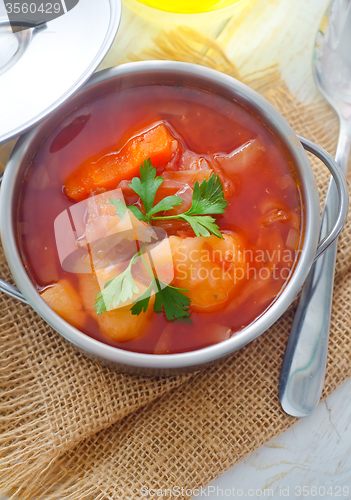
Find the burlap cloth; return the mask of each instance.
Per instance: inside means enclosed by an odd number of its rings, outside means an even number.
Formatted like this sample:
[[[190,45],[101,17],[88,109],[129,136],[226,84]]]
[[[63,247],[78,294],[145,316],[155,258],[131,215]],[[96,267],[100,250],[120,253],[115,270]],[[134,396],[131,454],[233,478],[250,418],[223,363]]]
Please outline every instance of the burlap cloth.
[[[206,484],[255,449],[291,426],[296,421],[281,410],[278,395],[279,372],[294,312],[295,303],[269,331],[222,363],[195,375],[159,379],[121,374],[98,365],[78,353],[68,345],[28,307],[1,293],[0,301],[1,349],[0,381],[1,389],[0,448],[0,491],[22,499],[141,499],[141,486],[166,489],[174,487],[197,488]],[[323,399],[351,374],[351,256],[349,252],[351,225],[349,221],[340,238],[327,368]],[[338,121],[333,111],[321,100],[308,105],[301,104],[291,96],[273,69],[242,78],[275,105],[297,132],[318,143],[334,155],[338,130]],[[158,50],[145,56],[199,62],[236,76],[236,69],[213,43],[189,33],[183,32],[157,40]],[[323,197],[330,177],[325,168],[311,159]],[[11,279],[2,252],[0,262],[0,276]],[[11,145],[1,149],[1,161],[5,162]]]

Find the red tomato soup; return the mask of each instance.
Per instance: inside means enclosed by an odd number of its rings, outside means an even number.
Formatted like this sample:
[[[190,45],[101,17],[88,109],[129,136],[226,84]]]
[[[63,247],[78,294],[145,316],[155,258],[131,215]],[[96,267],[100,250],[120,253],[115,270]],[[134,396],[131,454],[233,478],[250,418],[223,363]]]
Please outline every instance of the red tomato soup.
[[[28,169],[18,201],[17,228],[18,245],[28,274],[45,301],[61,316],[86,334],[107,344],[131,351],[161,354],[191,351],[225,340],[257,319],[271,305],[287,283],[296,265],[303,238],[303,207],[300,183],[293,165],[282,146],[260,119],[239,103],[220,95],[184,86],[170,86],[154,85],[121,90],[104,96],[73,111],[51,132],[35,154]],[[124,217],[109,200],[108,191],[121,189],[126,205],[139,208],[139,214],[145,214],[145,206],[130,185],[132,179],[140,176],[140,164],[149,159],[163,180],[156,193],[155,204],[169,196],[179,196],[183,199],[170,210],[157,213],[153,225],[166,231],[168,248],[172,256],[168,285],[178,289],[187,304],[189,316],[185,321],[169,321],[159,294],[152,296],[147,307],[138,314],[131,314],[133,300],[97,315],[95,300],[101,289],[94,264],[89,272],[71,272],[61,263],[55,238],[54,221],[63,212],[79,203],[91,203],[91,199],[101,199],[99,210],[104,214],[107,231]],[[221,235],[196,236],[192,226],[178,215],[190,210],[194,191],[214,180],[213,173],[227,203],[224,213],[211,213],[211,205],[206,214],[214,218]],[[88,209],[86,220],[85,238],[91,220],[97,233],[102,230]],[[114,244],[103,256],[117,255],[119,246]],[[149,230],[150,226],[133,215],[140,226]],[[138,277],[137,285],[142,291],[147,288]],[[129,261],[119,269],[126,270]],[[164,220],[159,216],[174,216]]]

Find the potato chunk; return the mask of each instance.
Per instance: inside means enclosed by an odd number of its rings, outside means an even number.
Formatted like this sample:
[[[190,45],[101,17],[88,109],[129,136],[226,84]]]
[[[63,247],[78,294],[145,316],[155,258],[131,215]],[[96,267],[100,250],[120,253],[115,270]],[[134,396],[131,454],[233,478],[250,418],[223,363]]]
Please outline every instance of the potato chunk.
[[[94,307],[95,301],[95,297],[99,294],[100,290],[96,276],[93,274],[82,274],[79,279],[80,281],[80,292],[85,309],[98,323],[102,334],[113,341],[120,342],[127,342],[135,339],[141,336],[149,324],[151,316],[153,312],[153,297],[151,297],[148,310],[138,316],[132,314],[130,310],[130,305],[97,315]]]
[[[46,289],[41,294],[41,296],[48,305],[60,316],[68,322],[77,327],[82,328],[87,318],[87,316],[83,310],[82,304],[78,294],[70,282],[65,279],[63,279]]]
[[[223,309],[235,290],[244,277],[244,268],[243,245],[239,235],[233,234],[223,234],[224,240],[220,239],[213,235],[209,237],[189,237],[183,238],[172,235],[169,239],[173,260],[175,278],[172,283],[176,287],[189,290],[187,294],[191,300],[191,309],[198,312],[211,312]]]

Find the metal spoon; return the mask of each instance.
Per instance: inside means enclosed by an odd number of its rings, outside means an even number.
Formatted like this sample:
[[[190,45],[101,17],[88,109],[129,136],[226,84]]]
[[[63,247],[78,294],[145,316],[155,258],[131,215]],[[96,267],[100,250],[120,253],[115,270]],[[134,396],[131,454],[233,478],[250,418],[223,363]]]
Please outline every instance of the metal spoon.
[[[323,387],[325,374],[333,288],[337,243],[336,241],[314,264],[304,286],[288,342],[281,373],[279,392],[282,407],[286,413],[298,417],[307,416],[312,413],[319,401]],[[336,157],[336,161],[346,175],[351,144],[351,0],[333,0],[328,7],[316,38],[313,64],[314,78],[321,92],[338,114],[340,121],[340,129]],[[321,239],[327,234],[337,216],[338,199],[334,181],[330,181],[321,223]]]

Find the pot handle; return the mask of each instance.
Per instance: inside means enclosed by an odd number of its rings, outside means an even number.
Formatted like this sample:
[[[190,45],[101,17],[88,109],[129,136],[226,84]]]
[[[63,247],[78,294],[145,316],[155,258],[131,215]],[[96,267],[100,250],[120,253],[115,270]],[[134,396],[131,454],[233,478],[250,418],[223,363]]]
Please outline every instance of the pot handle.
[[[325,151],[322,147],[303,137],[299,136],[298,137],[304,148],[304,149],[318,157],[328,168],[334,180],[339,198],[338,209],[338,215],[333,227],[329,233],[319,242],[316,252],[315,261],[330,247],[337,238],[342,230],[347,218],[349,206],[349,197],[347,184],[343,173],[339,166],[331,156],[330,154]]]
[[[28,302],[21,292],[18,289],[18,288],[8,283],[2,279],[0,277],[0,290],[8,295],[9,295],[23,302],[23,303],[28,304]],[[0,173],[0,186],[2,181],[4,173]]]

